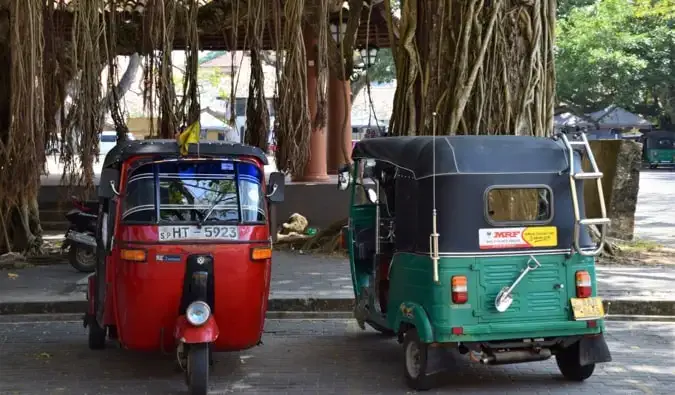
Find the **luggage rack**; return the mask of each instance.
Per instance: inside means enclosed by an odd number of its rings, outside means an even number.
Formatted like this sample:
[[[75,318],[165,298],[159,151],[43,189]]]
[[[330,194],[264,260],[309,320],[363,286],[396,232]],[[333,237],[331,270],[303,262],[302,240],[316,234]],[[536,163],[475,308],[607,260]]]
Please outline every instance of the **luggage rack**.
[[[573,238],[573,250],[584,256],[597,256],[602,252],[605,243],[608,226],[611,220],[607,218],[602,181],[603,174],[598,167],[587,138],[584,132],[573,132],[571,140],[565,132],[556,134],[554,138],[560,138],[568,151],[570,168],[569,172],[570,186],[575,218],[575,222]],[[581,218],[576,181],[596,180],[601,216],[600,218]],[[600,233],[600,239],[596,248],[592,250],[582,249],[580,244],[581,230],[583,226],[591,226],[593,225],[597,226]],[[579,166],[582,170],[577,173],[575,169],[574,156],[575,148],[580,148],[581,153],[586,152],[591,166],[591,172],[584,172],[581,165]]]

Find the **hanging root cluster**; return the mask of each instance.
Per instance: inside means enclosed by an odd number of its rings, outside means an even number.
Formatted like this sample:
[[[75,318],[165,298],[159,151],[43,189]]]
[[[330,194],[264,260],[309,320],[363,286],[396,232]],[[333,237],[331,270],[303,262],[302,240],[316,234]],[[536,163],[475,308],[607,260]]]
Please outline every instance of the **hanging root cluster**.
[[[309,144],[311,129],[311,122],[308,110],[307,89],[307,66],[303,30],[303,11],[305,4],[305,0],[297,0],[295,1],[286,1],[283,7],[285,23],[282,36],[285,53],[282,78],[279,82],[279,100],[278,115],[275,126],[275,131],[278,147],[276,154],[276,165],[282,171],[289,171],[294,177],[302,174],[309,157]],[[313,44],[308,50],[313,51]],[[281,51],[277,50],[277,57]]]
[[[145,51],[146,55],[144,73],[144,108],[150,113],[151,129],[154,133],[154,112],[159,110],[159,127],[158,138],[172,138],[179,129],[199,120],[200,109],[197,77],[199,42],[199,36],[197,23],[199,0],[163,0],[146,9],[143,30],[148,36],[149,50]],[[185,71],[182,76],[175,76],[172,55],[174,39],[179,32],[185,39],[185,54],[186,58]],[[175,88],[176,84],[182,84],[182,98],[178,99]],[[182,33],[177,28],[182,27]]]
[[[64,172],[62,178],[62,182],[68,185],[82,185],[87,189],[92,190],[94,186],[93,162],[98,156],[98,144],[99,136],[102,126],[102,118],[99,108],[101,98],[102,86],[100,78],[103,67],[101,49],[101,39],[104,31],[98,3],[90,1],[79,3],[74,12],[73,30],[72,61],[81,72],[76,91],[73,95],[73,102],[68,113],[68,119],[62,131],[62,143],[65,147],[62,151],[61,159],[64,164]]]
[[[460,2],[449,0],[427,1],[405,0],[398,29],[401,35],[393,48],[398,82],[390,128],[393,135],[432,135],[432,117],[437,112],[438,134],[481,134],[548,135],[553,128],[554,82],[553,48],[556,6],[556,0],[508,0],[494,1],[472,0]],[[391,0],[384,0],[390,10]],[[395,25],[389,20],[390,31]]]
[[[247,40],[250,44],[250,61],[251,73],[249,83],[249,90],[246,111],[246,129],[245,140],[246,144],[259,147],[266,152],[268,143],[269,119],[269,111],[265,94],[265,84],[262,55],[264,34],[266,26],[267,18],[266,5],[270,2],[266,0],[248,0],[248,7],[247,30]]]
[[[4,88],[10,90],[10,95],[3,95],[0,106],[0,253],[15,251],[31,254],[40,252],[42,242],[37,200],[41,171],[44,165],[44,158],[41,147],[44,147],[44,99],[43,54],[44,50],[43,31],[43,0],[23,0],[13,2],[9,9],[0,10],[0,73]]]

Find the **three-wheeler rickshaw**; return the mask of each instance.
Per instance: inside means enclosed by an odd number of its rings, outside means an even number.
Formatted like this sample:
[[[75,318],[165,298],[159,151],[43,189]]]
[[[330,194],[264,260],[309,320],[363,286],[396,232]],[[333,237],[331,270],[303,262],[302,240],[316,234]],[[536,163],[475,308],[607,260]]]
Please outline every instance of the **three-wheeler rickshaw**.
[[[338,174],[338,190],[352,189],[348,226],[343,229],[343,241],[349,252],[355,299],[355,317],[362,330],[368,325],[385,334],[397,336],[404,349],[404,375],[409,388],[427,391],[444,370],[444,355],[455,349],[482,364],[505,364],[546,360],[555,355],[561,374],[569,380],[582,381],[593,375],[595,364],[612,360],[605,340],[604,309],[596,290],[595,256],[602,251],[607,225],[600,173],[584,133],[543,138],[524,136],[496,136],[390,137],[367,139],[357,142],[352,156],[354,163],[343,167]],[[601,218],[584,217],[583,180],[596,180],[600,198]],[[582,154],[588,156],[592,169],[587,172],[582,170]],[[593,242],[588,227],[597,227],[599,243]]]
[[[675,165],[675,131],[654,131],[645,134],[643,138],[643,157],[651,169],[655,169],[660,166],[671,166]]]
[[[260,149],[244,145],[213,141],[190,144],[183,154],[176,140],[144,140],[118,143],[105,157],[98,193],[100,204],[96,237],[97,241],[96,268],[88,283],[88,308],[85,319],[91,349],[104,349],[107,338],[117,339],[122,347],[132,350],[169,352],[176,356],[192,394],[207,394],[212,352],[243,350],[260,344],[268,300],[272,252],[267,205],[283,201],[284,177],[282,173],[271,173],[269,185],[265,184],[264,166],[268,159]]]

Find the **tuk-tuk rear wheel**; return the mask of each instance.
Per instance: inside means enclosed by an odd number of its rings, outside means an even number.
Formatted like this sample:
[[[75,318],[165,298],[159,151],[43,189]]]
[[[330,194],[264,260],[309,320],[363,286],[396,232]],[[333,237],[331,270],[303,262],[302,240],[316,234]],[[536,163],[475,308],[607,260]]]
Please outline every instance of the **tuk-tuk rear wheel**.
[[[207,343],[201,343],[199,344],[191,344],[188,351],[186,375],[190,395],[206,395],[208,391],[209,371],[209,349]]]
[[[431,389],[432,385],[432,377],[427,374],[428,360],[428,345],[421,342],[418,334],[416,328],[410,328],[405,334],[403,345],[404,355],[404,374],[407,385],[412,389],[419,391],[425,391]]]
[[[88,323],[88,345],[91,350],[101,350],[105,348],[106,340],[106,329],[103,327],[101,327],[95,317],[92,317]]]
[[[578,342],[561,351],[556,354],[556,361],[560,371],[566,380],[581,382],[591,377],[595,368],[595,363],[589,365],[581,366],[580,361],[580,343]]]

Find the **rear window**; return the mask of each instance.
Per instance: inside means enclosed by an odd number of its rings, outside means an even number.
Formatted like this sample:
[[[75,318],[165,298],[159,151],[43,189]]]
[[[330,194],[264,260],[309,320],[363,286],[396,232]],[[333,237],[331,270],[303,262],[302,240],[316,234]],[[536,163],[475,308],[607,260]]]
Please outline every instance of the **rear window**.
[[[675,147],[675,143],[673,140],[669,139],[660,139],[657,144],[659,149],[672,149]]]
[[[116,135],[108,135],[102,134],[100,137],[100,141],[103,142],[116,142]]]
[[[551,189],[543,186],[541,187],[493,187],[488,190],[486,196],[486,212],[488,221],[494,224],[516,224],[547,223],[552,219],[553,211],[553,202]]]

